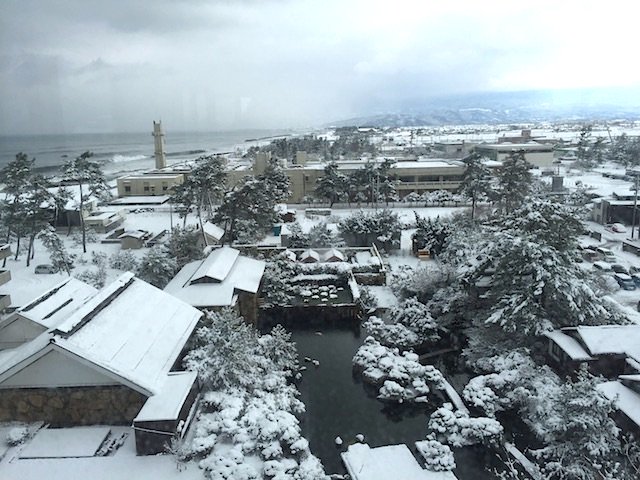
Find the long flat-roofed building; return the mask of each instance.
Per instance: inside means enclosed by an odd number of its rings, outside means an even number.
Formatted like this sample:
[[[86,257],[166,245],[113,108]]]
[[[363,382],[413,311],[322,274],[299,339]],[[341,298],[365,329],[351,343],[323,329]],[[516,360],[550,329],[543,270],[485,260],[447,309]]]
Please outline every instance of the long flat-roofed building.
[[[480,144],[475,147],[475,151],[481,155],[495,161],[502,162],[510,155],[515,152],[523,152],[526,160],[535,167],[540,168],[547,168],[553,166],[554,156],[554,146],[551,144],[542,144],[533,142],[529,143],[512,143],[505,142],[496,144]]]

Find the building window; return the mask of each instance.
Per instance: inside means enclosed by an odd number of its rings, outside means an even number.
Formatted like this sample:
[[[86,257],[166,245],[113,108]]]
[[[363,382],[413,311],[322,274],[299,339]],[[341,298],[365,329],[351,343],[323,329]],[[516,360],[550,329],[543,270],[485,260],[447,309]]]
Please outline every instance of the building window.
[[[399,179],[400,182],[405,183],[411,183],[415,182],[415,176],[400,176]]]
[[[130,185],[126,185],[125,187],[124,185],[124,189],[125,193],[130,193],[131,191],[131,187]]]

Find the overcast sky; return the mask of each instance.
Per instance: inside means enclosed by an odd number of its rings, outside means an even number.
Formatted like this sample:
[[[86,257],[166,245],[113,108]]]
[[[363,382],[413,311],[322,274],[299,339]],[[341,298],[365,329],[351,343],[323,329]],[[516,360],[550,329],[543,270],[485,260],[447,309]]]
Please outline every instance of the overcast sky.
[[[33,133],[147,131],[152,119],[160,118],[174,130],[303,127],[357,115],[393,110],[395,106],[435,96],[465,92],[640,85],[640,63],[637,58],[640,3],[633,1],[610,1],[370,0],[129,0],[0,0],[0,133]]]

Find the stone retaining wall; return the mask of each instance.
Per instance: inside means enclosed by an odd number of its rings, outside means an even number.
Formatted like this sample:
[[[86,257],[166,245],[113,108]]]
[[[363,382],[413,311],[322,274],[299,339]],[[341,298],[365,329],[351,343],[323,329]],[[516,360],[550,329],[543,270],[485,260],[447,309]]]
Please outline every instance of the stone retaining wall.
[[[9,421],[43,421],[55,427],[98,424],[116,425],[121,424],[125,425],[131,423],[146,401],[147,397],[127,387],[120,385],[113,386],[40,388],[4,389],[0,390],[0,422]]]

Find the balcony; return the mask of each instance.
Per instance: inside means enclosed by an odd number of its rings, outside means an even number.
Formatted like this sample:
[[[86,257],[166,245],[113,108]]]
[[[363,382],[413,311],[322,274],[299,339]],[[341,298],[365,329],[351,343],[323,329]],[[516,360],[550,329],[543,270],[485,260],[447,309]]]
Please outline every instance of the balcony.
[[[461,181],[426,181],[424,182],[399,182],[397,185],[397,190],[402,191],[410,190],[411,191],[434,190],[450,190],[448,191],[456,190],[459,188]]]
[[[0,260],[2,260],[9,257],[11,254],[11,252],[10,245],[6,244],[7,245],[0,245]]]
[[[4,269],[0,269],[0,285],[1,285],[5,284],[11,280],[11,272],[8,270]]]

